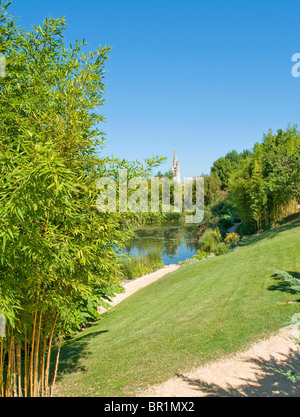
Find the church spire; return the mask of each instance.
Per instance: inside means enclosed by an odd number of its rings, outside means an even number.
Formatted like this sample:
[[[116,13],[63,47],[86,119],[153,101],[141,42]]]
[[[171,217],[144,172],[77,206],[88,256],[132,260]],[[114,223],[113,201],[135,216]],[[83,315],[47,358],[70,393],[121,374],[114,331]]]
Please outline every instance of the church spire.
[[[180,175],[180,166],[177,155],[176,148],[176,146],[174,150],[174,155],[172,165],[172,170],[174,178],[177,183],[179,183],[181,182]]]
[[[178,161],[176,149],[176,147],[174,148],[174,152],[173,163],[174,163]]]

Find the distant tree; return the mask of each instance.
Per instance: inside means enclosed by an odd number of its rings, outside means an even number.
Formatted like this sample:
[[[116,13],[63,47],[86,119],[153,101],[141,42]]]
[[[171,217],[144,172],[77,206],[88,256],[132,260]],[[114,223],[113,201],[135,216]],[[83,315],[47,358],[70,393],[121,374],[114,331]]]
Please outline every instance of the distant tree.
[[[172,169],[169,169],[171,170],[165,172],[165,173],[160,172],[162,171],[158,171],[158,173],[154,176],[157,177],[162,178],[164,177],[170,179],[168,180],[172,180],[174,177]]]
[[[221,179],[212,175],[207,175],[205,176],[204,177],[204,195],[205,207],[210,206],[220,200],[221,194]]]
[[[248,157],[251,152],[246,150],[239,154],[235,151],[232,151],[226,154],[225,157],[222,157],[215,161],[211,169],[211,175],[216,177],[221,180],[221,190],[228,190],[229,180],[231,176],[242,162],[242,161]]]
[[[222,157],[215,161],[211,169],[211,175],[221,180],[221,188],[222,190],[226,190],[228,188],[228,184],[230,176],[232,173],[232,166],[230,161],[224,157]]]

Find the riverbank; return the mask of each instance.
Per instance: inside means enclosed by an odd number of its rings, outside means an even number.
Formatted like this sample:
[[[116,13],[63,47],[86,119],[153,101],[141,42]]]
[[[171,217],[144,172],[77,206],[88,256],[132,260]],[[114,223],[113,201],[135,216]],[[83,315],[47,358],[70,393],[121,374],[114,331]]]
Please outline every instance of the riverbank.
[[[163,277],[169,273],[173,272],[186,263],[182,261],[182,263],[167,265],[165,267],[157,269],[157,270],[149,274],[142,275],[142,276],[131,280],[124,283],[123,287],[124,289],[124,293],[118,294],[113,298],[111,302],[108,302],[112,308],[128,297],[140,289]],[[237,227],[242,223],[236,223],[227,231],[230,233],[236,232]],[[108,310],[101,306],[98,311],[101,315]],[[212,253],[207,256],[207,257],[201,260],[209,259],[216,256]],[[194,262],[199,262],[199,260],[195,260]]]
[[[141,290],[133,294],[136,288],[123,295],[114,304],[126,298],[97,322],[63,344],[61,351],[61,363],[56,394],[60,396],[131,396],[140,395],[180,374],[192,380],[193,370],[214,364],[218,366],[242,352],[247,352],[253,343],[273,337],[299,310],[298,296],[287,290],[273,273],[273,269],[285,271],[299,271],[299,220],[279,226],[260,235],[247,237],[238,251],[180,268],[174,266],[175,271],[154,282],[156,273],[152,275],[153,281],[147,282],[145,278]],[[263,378],[253,382],[250,375],[248,387],[243,387],[244,392],[251,394],[252,384],[262,384],[261,393],[266,388],[268,380],[281,380],[281,375],[268,370]],[[293,363],[299,369],[291,354],[282,365],[276,360],[265,360],[265,365],[279,369]],[[207,379],[206,394],[213,395],[214,386],[221,395],[221,381]],[[234,394],[235,387],[231,390],[226,386],[223,391],[225,395]],[[198,395],[196,381],[191,381],[192,392]],[[232,385],[229,375],[236,369],[232,367],[224,377]],[[255,366],[258,356],[253,356],[249,366]],[[243,370],[245,363],[240,360],[235,363]],[[194,380],[202,380],[204,375],[200,373]],[[169,272],[169,268],[164,268],[161,276]],[[127,285],[136,285],[142,278]],[[277,395],[274,385],[272,395]],[[260,367],[255,374],[263,372]]]

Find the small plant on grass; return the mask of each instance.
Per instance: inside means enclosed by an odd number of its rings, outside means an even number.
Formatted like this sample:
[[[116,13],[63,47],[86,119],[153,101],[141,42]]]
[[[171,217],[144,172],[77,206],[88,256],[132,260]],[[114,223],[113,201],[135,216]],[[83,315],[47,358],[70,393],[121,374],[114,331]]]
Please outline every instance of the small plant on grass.
[[[195,259],[200,260],[205,259],[209,254],[208,252],[201,250],[197,250],[195,255],[194,256]]]
[[[276,276],[279,278],[281,278],[288,284],[289,288],[297,293],[300,293],[300,279],[296,278],[287,272],[275,269],[274,271]],[[284,375],[291,381],[294,383],[300,381],[300,373],[290,369],[284,370],[283,369],[269,368],[278,373]],[[294,325],[297,331],[300,327],[300,314],[295,314],[291,320],[291,324],[295,324]],[[300,338],[293,338],[296,343],[300,345]]]
[[[288,272],[275,269],[274,271],[276,276],[279,278],[281,278],[289,285],[290,289],[300,293],[300,279],[296,278],[290,274]]]

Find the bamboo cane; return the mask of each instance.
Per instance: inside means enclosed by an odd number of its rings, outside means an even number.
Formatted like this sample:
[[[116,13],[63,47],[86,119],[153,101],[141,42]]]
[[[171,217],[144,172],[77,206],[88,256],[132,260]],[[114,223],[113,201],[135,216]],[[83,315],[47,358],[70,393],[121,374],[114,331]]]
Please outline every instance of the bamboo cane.
[[[60,354],[61,346],[61,337],[59,337],[59,343],[58,350],[56,358],[56,362],[55,367],[54,376],[51,389],[50,396],[51,398],[53,395],[53,393],[55,385],[57,375],[58,367],[59,358]]]
[[[29,373],[29,377],[30,393],[30,397],[34,396],[33,395],[33,364],[34,354],[35,336],[36,323],[37,315],[37,310],[35,310],[33,328],[32,340],[31,347],[30,360]]]
[[[52,327],[50,336],[49,340],[48,349],[47,359],[45,375],[45,395],[48,396],[49,386],[49,371],[50,367],[51,351],[52,344],[54,331],[56,326],[56,324],[58,317],[58,313],[57,313]]]
[[[34,368],[33,372],[34,376],[33,389],[33,395],[35,398],[38,394],[38,366],[39,352],[40,336],[41,328],[42,316],[42,312],[40,312],[40,316],[38,326],[36,338],[36,344],[34,358]]]
[[[4,365],[4,359],[3,355],[4,355],[3,341],[1,338],[0,347],[0,387],[1,397],[4,397],[4,388],[3,383],[4,383],[3,379]]]
[[[27,397],[28,391],[28,347],[27,334],[27,330],[25,330],[25,334],[24,349],[24,396]]]
[[[16,374],[16,357],[15,344],[15,340],[13,336],[12,338],[12,342],[13,340],[12,347],[12,372],[11,370],[12,377],[13,387],[12,385],[13,391],[13,397],[17,397],[17,391]]]
[[[45,386],[44,388],[45,368],[45,361],[46,351],[47,341],[47,337],[44,337],[43,348],[42,358],[40,368],[40,380],[41,388],[40,393],[41,391],[41,396],[44,397],[44,392]]]
[[[13,337],[11,337],[10,344],[8,352],[8,361],[7,368],[6,385],[5,397],[10,397],[11,395],[11,365],[12,353],[12,349]]]
[[[18,383],[18,396],[21,397],[22,397],[22,381],[21,376],[22,378],[21,371],[21,355],[20,342],[18,342],[16,346],[17,367]]]

